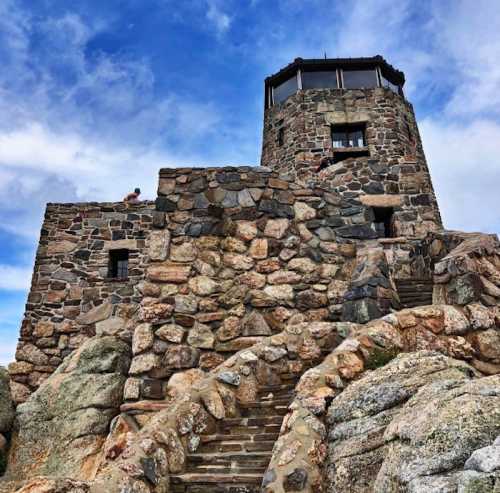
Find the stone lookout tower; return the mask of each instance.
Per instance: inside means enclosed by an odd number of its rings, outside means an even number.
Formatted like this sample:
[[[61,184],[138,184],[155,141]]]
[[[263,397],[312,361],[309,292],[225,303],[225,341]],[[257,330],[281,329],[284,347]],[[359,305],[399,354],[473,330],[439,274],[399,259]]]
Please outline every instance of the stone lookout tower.
[[[380,56],[366,58],[330,59],[298,59],[265,80],[265,105],[263,143],[261,164],[281,173],[291,174],[294,179],[309,186],[320,186],[340,193],[344,199],[352,199],[372,208],[376,224],[383,224],[388,236],[423,237],[429,231],[443,227],[412,106],[405,98],[403,88],[405,80],[404,74],[390,65]]]

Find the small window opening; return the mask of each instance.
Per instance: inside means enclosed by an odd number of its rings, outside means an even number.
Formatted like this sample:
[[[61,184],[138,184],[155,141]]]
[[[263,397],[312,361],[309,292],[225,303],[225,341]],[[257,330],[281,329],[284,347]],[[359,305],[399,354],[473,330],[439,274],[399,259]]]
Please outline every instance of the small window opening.
[[[125,249],[119,249],[115,250],[109,250],[108,278],[123,279],[128,279],[128,272],[129,250]]]
[[[393,215],[394,211],[392,207],[373,207],[375,228],[379,238],[389,238],[393,236],[393,229],[392,225]]]
[[[332,128],[332,138],[333,148],[358,148],[366,146],[365,132],[366,124],[356,124],[354,125],[334,125]]]
[[[278,134],[277,138],[278,146],[283,146],[284,144],[284,127],[280,127],[278,130]]]

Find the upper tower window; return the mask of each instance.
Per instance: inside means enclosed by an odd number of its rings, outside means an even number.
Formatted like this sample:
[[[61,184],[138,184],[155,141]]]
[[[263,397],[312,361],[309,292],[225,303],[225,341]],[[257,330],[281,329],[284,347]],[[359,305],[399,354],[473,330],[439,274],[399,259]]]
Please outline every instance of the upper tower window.
[[[400,92],[400,88],[399,86],[394,84],[388,80],[382,75],[381,76],[381,82],[383,87],[386,87],[390,89],[397,94],[401,93]]]
[[[275,104],[283,101],[290,95],[295,93],[298,89],[297,76],[295,75],[289,79],[281,84],[273,88],[273,101]]]
[[[342,70],[343,80],[343,88],[348,89],[370,88],[374,88],[378,86],[377,75],[375,69],[369,70],[346,70]]]
[[[356,148],[365,147],[366,143],[365,136],[365,124],[357,124],[355,125],[334,125],[332,128],[332,142],[334,148],[343,148],[352,147]]]
[[[319,88],[317,89],[328,88],[338,88],[337,71],[333,70],[334,71],[324,71],[304,72],[300,75],[302,75],[302,89],[312,89]]]

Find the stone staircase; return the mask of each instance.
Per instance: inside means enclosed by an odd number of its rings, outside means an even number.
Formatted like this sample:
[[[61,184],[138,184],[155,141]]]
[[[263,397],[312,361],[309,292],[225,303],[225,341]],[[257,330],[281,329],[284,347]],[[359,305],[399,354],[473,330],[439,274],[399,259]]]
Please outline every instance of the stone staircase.
[[[410,308],[432,304],[433,283],[433,279],[402,279],[400,280],[396,280],[396,286],[400,302],[401,308]]]
[[[171,493],[259,493],[263,476],[270,461],[273,447],[278,437],[281,424],[294,395],[293,389],[299,379],[295,378],[280,385],[261,386],[257,401],[239,405],[240,417],[221,420],[213,434],[202,435],[200,445],[196,452],[187,455],[187,465],[185,473],[171,476]]]

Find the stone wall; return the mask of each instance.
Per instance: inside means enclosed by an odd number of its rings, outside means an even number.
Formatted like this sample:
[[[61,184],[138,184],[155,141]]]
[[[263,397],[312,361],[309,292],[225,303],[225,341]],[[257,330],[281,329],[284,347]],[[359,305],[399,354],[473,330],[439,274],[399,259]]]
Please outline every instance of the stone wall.
[[[63,358],[94,334],[113,330],[109,322],[100,322],[113,316],[112,325],[126,337],[127,320],[132,320],[141,300],[140,283],[143,279],[146,265],[146,243],[151,229],[154,204],[150,202],[127,207],[121,203],[48,204],[42,229],[34,269],[31,287],[22,324],[15,362],[9,366],[13,395],[16,402],[23,402],[31,392],[61,364]],[[129,275],[127,280],[108,279],[109,250],[129,249]]]
[[[301,312],[311,321],[349,320],[363,322],[376,318],[398,306],[391,277],[413,277],[421,266],[417,261],[420,242],[416,240],[377,240],[370,209],[356,200],[321,187],[305,188],[289,175],[281,175],[266,168],[233,167],[227,168],[161,169],[156,203],[144,203],[126,208],[124,204],[48,204],[33,279],[15,362],[9,366],[15,400],[20,403],[61,363],[62,359],[93,335],[116,335],[133,343],[134,356],[125,390],[127,403],[164,399],[171,374],[193,368],[207,371],[217,366],[233,353],[283,329],[286,322]],[[109,250],[126,249],[130,252],[128,280],[108,279]]]
[[[164,398],[169,377],[175,372],[192,368],[207,370],[214,368],[235,352],[256,343],[264,337],[282,331],[286,322],[301,313],[310,321],[340,320],[342,304],[355,263],[356,243],[354,239],[336,235],[335,230],[354,227],[350,205],[338,196],[321,189],[307,189],[264,168],[240,168],[161,170],[155,224],[164,224],[164,229],[156,229],[150,243],[158,246],[147,271],[141,314],[143,323],[136,328],[133,345],[134,356],[125,392],[127,401]],[[142,401],[134,408],[139,412],[148,407]],[[126,408],[132,413],[134,405]]]
[[[305,183],[322,183],[346,197],[353,198],[357,197],[368,206],[393,207],[396,213],[393,227],[395,236],[410,236],[423,237],[427,232],[439,229],[442,225],[412,106],[402,97],[388,89],[379,88],[362,90],[346,90],[330,89],[298,91],[284,102],[266,109],[264,124],[262,164],[284,173],[288,173]],[[334,150],[332,146],[331,128],[333,124],[343,124],[348,123],[366,123],[366,143],[369,156],[350,158],[333,164]]]

